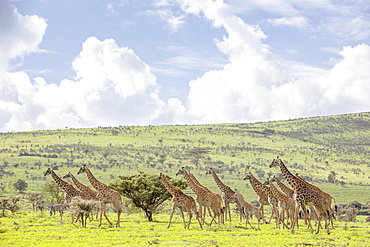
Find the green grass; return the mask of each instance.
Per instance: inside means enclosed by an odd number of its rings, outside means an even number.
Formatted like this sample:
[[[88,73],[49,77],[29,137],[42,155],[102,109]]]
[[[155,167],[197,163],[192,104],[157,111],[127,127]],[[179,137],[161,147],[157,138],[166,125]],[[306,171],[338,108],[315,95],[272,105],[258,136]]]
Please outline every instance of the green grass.
[[[108,227],[106,220],[101,227],[97,227],[97,220],[88,223],[86,229],[69,223],[70,218],[65,216],[64,223],[59,223],[59,216],[51,217],[37,213],[24,211],[4,218],[0,218],[0,242],[2,246],[121,246],[247,246],[365,246],[369,246],[370,223],[364,223],[364,216],[357,222],[335,222],[336,229],[328,236],[323,230],[318,234],[311,234],[301,221],[300,228],[293,234],[285,229],[275,229],[274,224],[261,224],[261,231],[245,229],[245,223],[240,223],[236,218],[222,226],[207,226],[200,230],[195,220],[193,220],[190,229],[184,229],[180,217],[175,214],[171,228],[167,228],[168,215],[161,214],[154,217],[155,222],[149,222],[140,214],[123,215],[121,219],[121,228]],[[109,214],[110,218],[114,220],[115,214]],[[251,224],[256,225],[255,219]]]

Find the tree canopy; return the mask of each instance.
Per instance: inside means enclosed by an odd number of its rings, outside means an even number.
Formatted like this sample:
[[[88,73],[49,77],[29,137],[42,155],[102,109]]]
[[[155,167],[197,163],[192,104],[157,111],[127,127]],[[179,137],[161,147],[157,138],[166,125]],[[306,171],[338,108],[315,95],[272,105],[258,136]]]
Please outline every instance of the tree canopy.
[[[128,176],[121,175],[118,180],[115,181],[110,184],[109,187],[117,191],[122,195],[132,200],[133,204],[137,207],[142,209],[145,213],[149,221],[153,221],[152,215],[156,208],[168,199],[172,197],[170,193],[166,189],[161,181],[153,181],[158,175],[153,175],[147,174],[138,170],[139,174]],[[181,189],[185,189],[187,187],[187,183],[184,181],[176,179],[172,179],[167,176],[167,179],[175,186]]]

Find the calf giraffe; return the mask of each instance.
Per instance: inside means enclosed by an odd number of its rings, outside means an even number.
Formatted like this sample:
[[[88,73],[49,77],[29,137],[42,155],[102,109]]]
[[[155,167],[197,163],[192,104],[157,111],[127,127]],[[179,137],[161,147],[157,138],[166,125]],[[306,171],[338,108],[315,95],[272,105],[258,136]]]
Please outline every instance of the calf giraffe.
[[[175,209],[179,207],[181,214],[183,220],[184,228],[188,228],[189,229],[192,217],[192,211],[194,212],[201,228],[202,228],[198,213],[196,209],[196,203],[194,199],[190,196],[185,194],[181,189],[171,184],[167,179],[161,172],[158,177],[154,181],[161,180],[163,184],[168,191],[172,196],[172,201],[171,199],[172,207],[172,208],[169,221],[167,228],[169,228],[171,224],[171,222]],[[185,208],[188,213],[189,218],[188,223],[186,226],[184,215],[183,212],[183,208]]]
[[[200,216],[202,219],[202,206],[206,207],[210,207],[213,213],[213,216],[211,222],[211,224],[217,215],[218,219],[218,225],[220,225],[222,218],[221,213],[222,215],[222,205],[216,193],[210,192],[206,190],[202,187],[195,183],[190,177],[190,176],[183,166],[177,173],[176,175],[183,175],[189,186],[194,192],[196,195],[196,200],[198,203],[198,212],[200,212]]]
[[[236,203],[238,206],[239,211],[240,209],[240,221],[242,218],[242,213],[241,208],[239,204],[239,201],[234,196],[236,192],[233,190],[228,186],[223,183],[217,175],[215,171],[211,168],[207,171],[206,175],[207,174],[212,174],[213,177],[217,185],[222,192],[222,198],[224,202],[225,206],[225,219],[227,219],[227,214],[229,217],[229,221],[231,221],[230,203]]]
[[[112,189],[111,189],[105,184],[97,180],[92,173],[86,166],[87,165],[83,165],[77,173],[78,176],[80,174],[85,172],[89,180],[92,185],[98,192],[97,197],[99,200],[101,204],[100,218],[100,222],[98,226],[100,227],[102,223],[102,217],[103,213],[108,222],[112,225],[112,224],[106,214],[106,208],[105,204],[108,203],[112,203],[117,213],[117,218],[116,227],[120,227],[120,216],[122,212],[122,199],[120,194],[116,191]]]
[[[327,233],[330,234],[330,231],[327,222],[329,218],[330,213],[327,209],[325,198],[319,193],[308,188],[307,184],[302,181],[291,173],[284,164],[279,157],[275,158],[270,165],[270,168],[278,166],[286,180],[292,187],[294,191],[294,198],[296,202],[295,214],[294,221],[291,228],[291,231],[294,232],[294,228],[295,224],[298,220],[298,213],[299,207],[302,207],[303,212],[304,216],[307,221],[311,232],[313,232],[312,226],[309,218],[307,215],[306,205],[310,206],[314,206],[314,208],[318,217],[317,222],[317,229],[316,233],[319,233],[320,226],[320,222],[321,218],[325,218],[325,228],[327,229]]]
[[[48,168],[46,172],[45,171],[44,176],[51,175],[54,180],[60,188],[61,188],[65,191],[64,198],[65,196],[65,200],[60,210],[60,221],[62,221],[62,219],[63,211],[66,205],[71,202],[72,198],[73,198],[78,196],[84,199],[88,199],[86,195],[82,192],[78,190],[71,184],[61,179],[52,169]]]
[[[263,206],[266,205],[270,205],[272,209],[272,213],[269,221],[269,223],[274,215],[275,215],[276,218],[276,211],[271,204],[269,200],[269,195],[270,191],[269,187],[266,186],[257,179],[250,173],[247,173],[244,178],[244,180],[249,180],[252,186],[252,187],[258,196],[257,201],[259,202],[260,206],[260,210],[262,218],[265,222],[266,223],[267,223],[265,219],[264,218],[264,211]]]
[[[255,229],[251,224],[249,221],[249,215],[254,215],[258,222],[258,226],[257,229],[260,230],[260,216],[261,218],[260,212],[260,208],[258,207],[253,206],[249,203],[245,201],[243,196],[238,192],[236,192],[233,196],[240,206],[241,211],[244,215],[246,219],[246,227],[248,230],[248,224],[250,225],[252,229]]]

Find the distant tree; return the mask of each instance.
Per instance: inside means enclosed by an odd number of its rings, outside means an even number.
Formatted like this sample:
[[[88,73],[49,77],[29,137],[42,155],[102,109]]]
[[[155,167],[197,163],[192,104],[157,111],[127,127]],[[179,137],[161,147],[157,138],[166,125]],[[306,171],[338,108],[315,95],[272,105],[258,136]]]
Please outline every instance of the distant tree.
[[[206,147],[196,147],[186,150],[186,155],[190,157],[194,157],[193,162],[197,167],[199,164],[199,162],[200,158],[204,157],[205,154],[209,153],[210,148]]]
[[[13,185],[17,191],[18,190],[20,192],[25,191],[28,187],[28,183],[25,181],[21,179],[18,179]]]
[[[117,191],[122,195],[132,200],[132,202],[136,207],[140,208],[144,211],[148,221],[153,221],[153,213],[158,206],[168,199],[172,197],[170,193],[166,189],[163,185],[161,181],[153,181],[158,175],[153,175],[147,174],[138,170],[139,174],[128,176],[118,176],[119,180],[112,182],[109,187]],[[169,181],[174,185],[182,189],[186,189],[187,185],[185,181],[174,179],[168,177]]]
[[[44,199],[45,197],[46,196],[38,193],[35,193],[31,194],[28,198],[28,199],[31,203],[34,211],[38,211],[36,210],[40,207],[38,206],[44,204],[43,198]]]
[[[336,175],[338,175],[333,171],[332,170],[328,176],[328,182],[331,183],[335,183],[336,179]]]
[[[60,203],[64,201],[64,191],[54,182],[52,181],[44,184],[43,193],[48,194],[51,198],[55,200],[56,203]]]

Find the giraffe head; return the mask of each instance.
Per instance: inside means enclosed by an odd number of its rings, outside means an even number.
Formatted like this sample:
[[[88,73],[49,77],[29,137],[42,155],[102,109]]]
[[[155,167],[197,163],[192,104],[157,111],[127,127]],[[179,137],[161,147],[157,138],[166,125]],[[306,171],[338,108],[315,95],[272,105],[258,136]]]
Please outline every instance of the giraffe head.
[[[251,173],[247,173],[244,178],[244,180],[252,180],[253,176]]]
[[[277,158],[273,160],[269,167],[270,168],[275,167],[279,167],[281,162],[281,159],[280,161],[279,156],[277,156]]]
[[[45,173],[44,171],[44,176],[46,176],[52,174],[52,171],[49,167],[46,171]]]
[[[161,173],[152,181],[157,181],[162,179],[162,177],[164,177],[163,173]]]
[[[86,165],[83,165],[77,173],[77,175],[82,174],[80,173],[85,173],[87,170]]]
[[[186,171],[184,167],[183,167],[180,169],[179,170],[176,174],[176,176],[181,175],[185,175]]]
[[[64,176],[62,177],[63,179],[70,178],[71,178],[71,173],[69,172]]]
[[[264,185],[270,185],[270,180],[268,179],[267,178],[263,184]]]
[[[211,174],[212,174],[213,169],[211,167],[206,173],[206,175]]]

